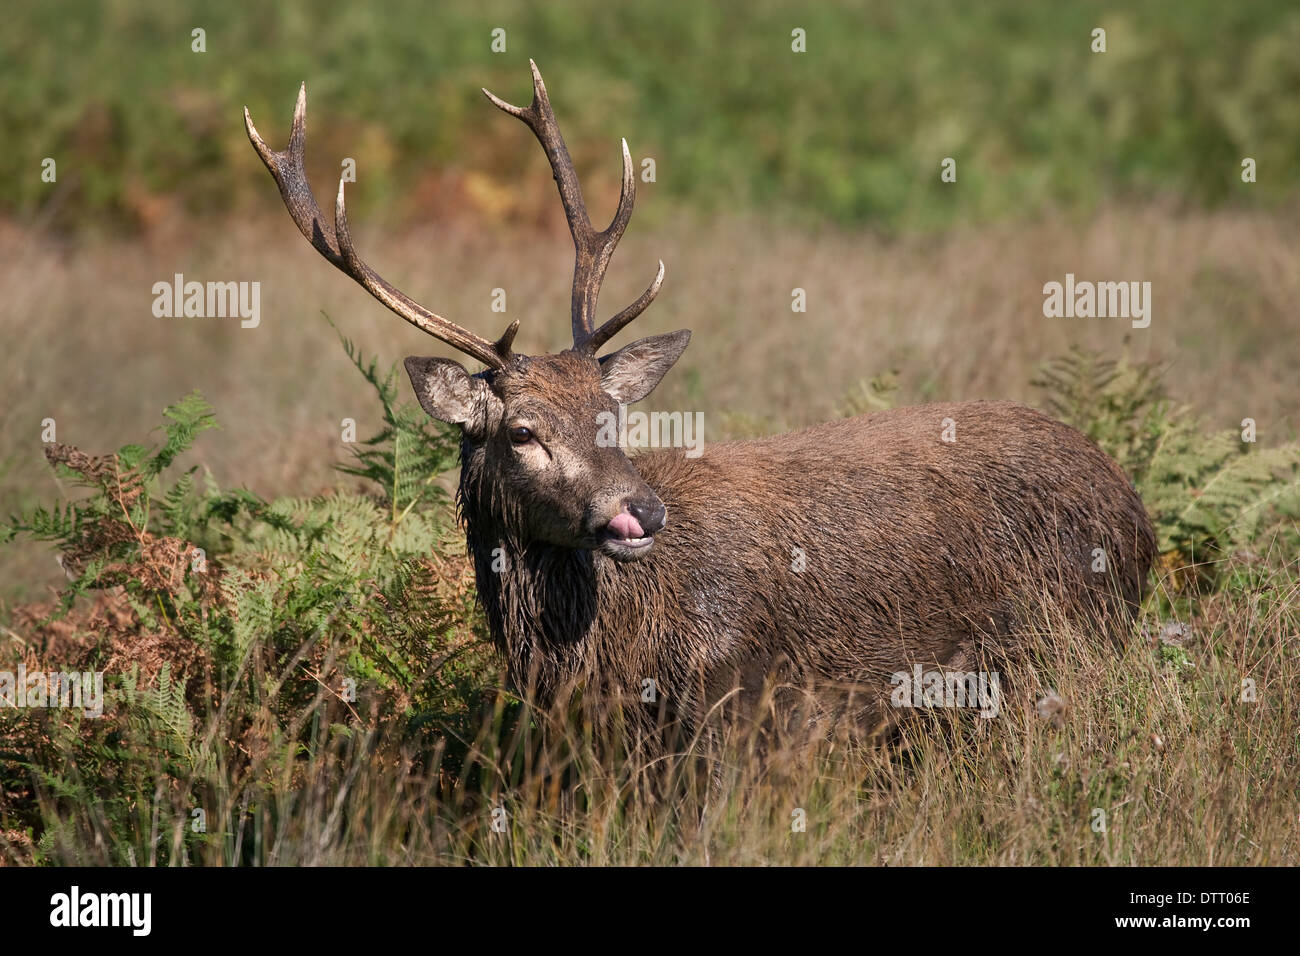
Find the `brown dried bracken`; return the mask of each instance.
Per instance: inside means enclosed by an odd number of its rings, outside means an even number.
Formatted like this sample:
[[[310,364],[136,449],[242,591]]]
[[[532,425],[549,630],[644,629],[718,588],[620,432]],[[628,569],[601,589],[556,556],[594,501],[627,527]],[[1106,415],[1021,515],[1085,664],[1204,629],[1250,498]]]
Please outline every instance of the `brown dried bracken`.
[[[60,443],[51,443],[45,447],[45,456],[52,465],[64,465],[84,477],[88,482],[101,488],[109,498],[119,503],[125,511],[136,502],[143,489],[143,481],[139,475],[129,470],[123,470],[116,455],[93,456],[82,452],[73,446]]]

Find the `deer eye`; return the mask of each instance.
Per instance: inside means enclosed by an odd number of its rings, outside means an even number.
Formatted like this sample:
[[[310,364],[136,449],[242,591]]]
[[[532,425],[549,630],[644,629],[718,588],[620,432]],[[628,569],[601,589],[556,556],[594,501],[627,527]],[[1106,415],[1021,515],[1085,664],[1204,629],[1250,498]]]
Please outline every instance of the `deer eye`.
[[[530,429],[524,426],[517,426],[509,429],[509,436],[512,442],[516,444],[525,444],[533,439],[533,434]]]

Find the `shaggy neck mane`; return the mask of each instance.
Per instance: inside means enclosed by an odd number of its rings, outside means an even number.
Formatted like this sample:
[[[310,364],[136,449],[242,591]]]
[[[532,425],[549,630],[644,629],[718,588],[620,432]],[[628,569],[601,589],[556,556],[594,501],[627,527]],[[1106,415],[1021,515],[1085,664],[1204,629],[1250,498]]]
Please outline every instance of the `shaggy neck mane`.
[[[590,674],[593,649],[586,638],[595,622],[598,604],[596,556],[590,551],[567,548],[522,539],[520,505],[482,470],[468,444],[462,447],[462,468],[457,500],[470,554],[474,560],[478,594],[486,615],[493,640],[505,654],[511,679],[519,687],[556,688]]]

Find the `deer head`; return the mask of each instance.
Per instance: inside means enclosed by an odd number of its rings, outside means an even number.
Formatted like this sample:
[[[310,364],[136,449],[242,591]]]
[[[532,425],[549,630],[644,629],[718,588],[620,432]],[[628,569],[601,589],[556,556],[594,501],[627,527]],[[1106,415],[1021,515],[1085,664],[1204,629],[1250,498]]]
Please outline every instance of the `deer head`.
[[[402,318],[486,366],[474,375],[456,360],[411,356],[404,361],[418,400],[428,415],[462,428],[462,488],[489,507],[502,533],[522,547],[536,541],[568,548],[598,550],[618,560],[636,560],[648,553],[667,519],[665,506],[618,446],[604,447],[598,440],[600,415],[645,398],[682,354],[691,336],[686,330],[641,339],[600,358],[597,350],[648,307],[659,291],[665,271],[661,260],[655,280],[637,300],[597,328],[595,321],[598,296],[609,261],[630,220],[635,198],[635,178],[626,139],[622,142],[623,176],[619,206],[609,226],[597,232],[590,222],[580,185],[536,64],[531,61],[534,95],[527,109],[514,106],[483,90],[493,105],[525,122],[543,146],[552,168],[575,247],[571,308],[573,347],[560,353],[531,357],[511,350],[519,322],[514,321],[496,341],[488,341],[417,304],[382,278],[357,256],[348,229],[341,179],[332,224],[323,217],[306,179],[304,162],[306,90],[300,89],[287,149],[276,153],[264,144],[245,108],[247,136],[273,176],[294,223],[320,254]]]

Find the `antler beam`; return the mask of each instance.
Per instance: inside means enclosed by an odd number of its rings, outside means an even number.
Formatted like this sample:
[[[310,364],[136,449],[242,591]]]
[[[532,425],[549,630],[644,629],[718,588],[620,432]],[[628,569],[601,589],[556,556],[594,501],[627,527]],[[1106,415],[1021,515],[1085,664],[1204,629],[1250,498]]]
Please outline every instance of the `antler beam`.
[[[599,327],[595,326],[596,307],[604,276],[613,253],[629,222],[634,204],[636,187],[632,161],[626,140],[622,140],[623,172],[620,200],[613,220],[604,230],[596,231],[591,223],[574,166],[559,128],[540,73],[535,63],[530,60],[534,91],[532,103],[526,108],[510,105],[484,88],[483,93],[499,109],[522,120],[533,132],[543,147],[552,168],[575,247],[575,261],[572,290],[571,315],[574,349],[593,353],[646,309],[657,295],[664,276],[664,266],[661,260],[655,280],[636,301]]]
[[[304,82],[298,95],[288,147],[283,151],[272,151],[261,139],[245,107],[246,130],[252,144],[277,183],[286,208],[301,232],[325,259],[356,281],[388,308],[416,327],[492,368],[503,368],[511,354],[511,347],[519,322],[514,322],[496,342],[491,342],[424,308],[383,279],[357,255],[349,232],[345,208],[344,181],[340,179],[333,224],[323,217],[306,178],[304,160],[306,91]]]

